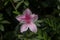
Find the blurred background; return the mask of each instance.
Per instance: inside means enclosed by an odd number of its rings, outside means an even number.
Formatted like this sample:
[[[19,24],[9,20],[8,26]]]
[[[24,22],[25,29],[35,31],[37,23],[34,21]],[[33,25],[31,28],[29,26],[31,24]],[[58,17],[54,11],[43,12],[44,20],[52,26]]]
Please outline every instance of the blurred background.
[[[60,0],[0,0],[0,40],[60,40]],[[18,26],[19,22],[16,20],[16,16],[22,14],[23,12],[26,8],[29,8],[32,12],[33,13],[37,14],[39,17],[38,21],[36,23],[38,30],[38,32],[37,33],[33,33],[28,30],[27,32],[21,33],[20,32],[20,28],[21,24],[19,25]]]

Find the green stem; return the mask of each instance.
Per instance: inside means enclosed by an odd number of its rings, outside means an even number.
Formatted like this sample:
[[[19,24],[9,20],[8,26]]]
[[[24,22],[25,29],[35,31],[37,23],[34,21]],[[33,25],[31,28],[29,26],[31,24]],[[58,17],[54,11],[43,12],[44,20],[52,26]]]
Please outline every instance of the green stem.
[[[14,9],[16,10],[15,7],[14,2],[13,4],[12,0],[10,0],[11,3]]]

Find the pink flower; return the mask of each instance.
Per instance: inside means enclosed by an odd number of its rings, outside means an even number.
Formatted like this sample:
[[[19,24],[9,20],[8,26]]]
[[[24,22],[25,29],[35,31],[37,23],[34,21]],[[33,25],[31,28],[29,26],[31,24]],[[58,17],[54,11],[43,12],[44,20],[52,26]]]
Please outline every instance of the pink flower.
[[[37,28],[35,24],[34,25],[35,20],[36,22],[38,18],[38,15],[32,14],[32,12],[27,8],[23,13],[23,15],[18,15],[16,18],[19,22],[23,23],[20,30],[22,34],[24,31],[27,31],[29,27],[30,31],[31,31],[35,33],[37,32]]]

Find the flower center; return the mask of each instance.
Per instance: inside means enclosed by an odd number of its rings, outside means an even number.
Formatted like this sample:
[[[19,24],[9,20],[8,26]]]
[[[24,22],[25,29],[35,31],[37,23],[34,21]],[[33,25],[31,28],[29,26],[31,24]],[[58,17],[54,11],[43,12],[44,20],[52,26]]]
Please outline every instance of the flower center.
[[[28,23],[30,23],[31,18],[30,15],[26,15],[25,17],[25,21]]]

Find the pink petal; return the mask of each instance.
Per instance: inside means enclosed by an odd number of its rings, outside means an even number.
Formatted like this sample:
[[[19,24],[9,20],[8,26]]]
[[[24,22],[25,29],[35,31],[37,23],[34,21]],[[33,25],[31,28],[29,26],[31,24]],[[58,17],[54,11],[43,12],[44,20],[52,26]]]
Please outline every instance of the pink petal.
[[[23,15],[18,15],[16,18],[19,22],[24,23],[24,20],[25,16]]]
[[[31,17],[33,22],[37,21],[38,19],[38,15],[32,14]]]
[[[37,28],[35,24],[34,23],[30,23],[28,26],[31,31],[35,33],[37,32]]]
[[[33,13],[30,11],[31,10],[27,8],[23,13],[25,15],[31,15]]]
[[[28,28],[27,24],[23,24],[21,27],[20,31],[21,31],[22,34],[23,32],[28,30]]]

